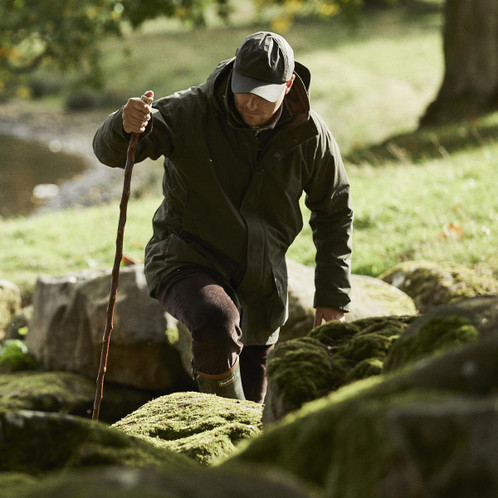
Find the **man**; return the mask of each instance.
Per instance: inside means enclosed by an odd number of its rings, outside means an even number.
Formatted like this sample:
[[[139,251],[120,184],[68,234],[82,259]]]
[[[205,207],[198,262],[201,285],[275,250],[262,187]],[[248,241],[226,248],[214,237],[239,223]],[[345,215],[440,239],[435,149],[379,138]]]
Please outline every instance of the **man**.
[[[194,372],[200,391],[263,403],[266,390],[266,360],[288,315],[286,251],[303,226],[299,200],[304,190],[316,247],[315,291],[315,326],[330,320],[343,320],[350,301],[350,270],[352,213],[348,180],[337,144],[322,119],[310,109],[309,98],[310,72],[295,60],[292,49],[284,38],[271,32],[257,32],[247,37],[239,47],[234,58],[220,63],[205,83],[158,100],[151,107],[138,98],[131,98],[123,109],[109,116],[94,136],[94,150],[101,162],[113,167],[124,167],[129,133],[140,133],[135,161],[164,156],[163,200],[153,219],[154,235],[146,247],[145,272],[151,295],[159,300],[167,311],[181,321],[191,331]]]

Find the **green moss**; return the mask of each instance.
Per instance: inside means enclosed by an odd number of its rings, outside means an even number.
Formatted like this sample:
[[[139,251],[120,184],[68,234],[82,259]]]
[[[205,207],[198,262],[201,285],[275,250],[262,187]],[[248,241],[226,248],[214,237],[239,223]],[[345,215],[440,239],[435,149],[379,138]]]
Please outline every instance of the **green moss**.
[[[49,470],[100,465],[119,465],[139,467],[157,467],[171,466],[178,468],[191,465],[191,461],[164,448],[157,448],[141,440],[130,437],[101,423],[97,423],[87,419],[66,415],[28,411],[0,412],[0,425],[2,429],[2,437],[0,441],[0,451],[2,455],[0,470],[23,472],[35,475]]]
[[[13,497],[17,496],[20,491],[24,490],[26,486],[32,485],[36,485],[38,483],[38,479],[28,474],[17,472],[0,472],[0,485],[1,495],[7,497]]]
[[[27,352],[27,348],[24,342],[18,339],[11,339],[3,342],[0,348],[0,373],[9,372],[18,372],[26,370],[33,370],[38,369],[39,365],[35,358]]]
[[[391,409],[421,401],[428,402],[441,400],[446,396],[444,392],[437,391],[410,389],[407,377],[392,378],[386,382],[382,375],[349,385],[320,399],[307,404],[300,410],[289,415],[273,426],[269,426],[261,436],[246,443],[240,452],[222,465],[229,468],[233,464],[242,463],[287,471],[300,478],[320,487],[323,492],[322,496],[341,498],[352,498],[374,496],[373,492],[387,470],[393,464],[394,452],[387,436],[389,429],[389,413]]]
[[[383,363],[380,359],[376,358],[368,358],[361,361],[348,371],[345,377],[345,383],[347,384],[353,382],[373,376],[380,375],[383,371]]]
[[[393,341],[398,338],[398,334],[392,336],[376,333],[361,333],[351,339],[350,344],[343,349],[342,353],[345,357],[356,361],[360,361],[374,357],[377,358],[383,358],[389,350]]]
[[[90,379],[86,379],[76,374],[59,372],[20,372],[0,375],[0,408],[12,410],[24,409],[60,412],[64,413],[77,412],[85,413],[89,407],[88,403],[95,391],[95,384]]]
[[[35,410],[49,412],[65,413],[87,417],[91,415],[95,393],[95,380],[70,372],[53,372],[26,371],[0,374],[0,410]],[[145,403],[151,399],[152,394],[146,391],[115,385],[110,383],[105,385],[104,396],[100,413],[100,419],[107,422],[115,422]]]
[[[267,372],[272,388],[277,394],[286,410],[296,409],[306,402],[316,399],[348,383],[382,373],[383,362],[392,345],[409,323],[414,320],[415,316],[390,316],[369,318],[349,323],[330,322],[311,331],[307,337],[287,341],[277,346],[268,363]]]
[[[158,447],[167,448],[186,455],[204,464],[208,464],[216,459],[233,453],[237,444],[242,440],[256,436],[261,430],[262,405],[248,401],[241,401],[200,393],[175,393],[155,399],[113,425],[113,427],[131,435],[139,437]]]
[[[479,338],[479,332],[471,323],[468,319],[460,316],[450,316],[434,318],[425,323],[418,331],[408,334],[402,335],[396,342],[390,351],[385,362],[385,367],[386,371],[391,371],[398,368],[427,356],[444,352],[452,348],[475,341]]]
[[[303,403],[324,395],[330,390],[331,376],[330,361],[327,348],[316,339],[309,337],[305,337],[284,342],[276,348],[267,366],[267,374],[272,383],[277,389],[280,395],[288,405],[299,407]]]
[[[384,496],[383,481],[389,472],[392,476],[401,459],[417,449],[417,440],[411,441],[415,446],[405,447],[404,435],[409,436],[410,425],[400,428],[393,423],[397,414],[409,413],[422,415],[431,427],[430,413],[439,416],[441,406],[450,407],[448,413],[455,412],[450,406],[459,407],[472,406],[475,398],[464,395],[465,390],[452,392],[453,378],[443,379],[430,373],[440,371],[443,359],[435,358],[433,363],[425,364],[422,384],[419,370],[409,368],[389,375],[383,375],[350,384],[322,398],[309,403],[266,429],[261,436],[248,442],[240,452],[221,466],[229,467],[235,463],[242,463],[287,471],[320,487],[322,496],[330,498],[351,498],[375,496]],[[438,447],[436,454],[428,453],[424,455],[424,477],[436,475],[444,458],[448,461],[455,452],[461,457],[461,449],[452,437],[447,437],[444,447]],[[426,381],[434,377],[439,388],[434,387]],[[460,364],[465,364],[465,358],[460,358]]]
[[[351,323],[332,323],[324,325],[310,332],[309,336],[318,338],[321,343],[326,345],[330,356],[331,377],[332,382],[328,390],[336,389],[345,384],[365,377],[369,375],[377,375],[383,370],[379,368],[390,349],[402,332],[415,318],[414,316],[390,316],[386,317],[376,317],[359,320]]]

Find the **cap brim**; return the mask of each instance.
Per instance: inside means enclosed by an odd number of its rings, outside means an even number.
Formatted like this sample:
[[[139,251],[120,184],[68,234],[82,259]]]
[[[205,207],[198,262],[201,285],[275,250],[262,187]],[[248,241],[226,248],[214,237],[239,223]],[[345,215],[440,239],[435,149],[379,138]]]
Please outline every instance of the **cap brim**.
[[[271,102],[276,102],[282,95],[286,87],[286,82],[279,84],[269,83],[265,81],[258,80],[241,75],[234,70],[232,72],[232,77],[231,88],[233,93],[250,93],[262,97],[262,98]]]

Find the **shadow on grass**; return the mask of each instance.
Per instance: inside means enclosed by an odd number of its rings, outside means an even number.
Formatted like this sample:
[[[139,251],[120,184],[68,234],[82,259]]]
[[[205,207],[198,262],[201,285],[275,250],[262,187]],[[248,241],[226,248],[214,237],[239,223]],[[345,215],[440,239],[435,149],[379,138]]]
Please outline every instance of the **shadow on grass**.
[[[421,128],[413,132],[394,136],[378,144],[356,147],[352,148],[345,156],[345,160],[351,163],[359,165],[367,163],[374,166],[390,162],[413,163],[417,164],[432,159],[447,158],[456,152],[475,149],[498,141],[498,114],[494,114],[492,121],[483,123],[476,121],[467,121],[442,127],[426,128]]]

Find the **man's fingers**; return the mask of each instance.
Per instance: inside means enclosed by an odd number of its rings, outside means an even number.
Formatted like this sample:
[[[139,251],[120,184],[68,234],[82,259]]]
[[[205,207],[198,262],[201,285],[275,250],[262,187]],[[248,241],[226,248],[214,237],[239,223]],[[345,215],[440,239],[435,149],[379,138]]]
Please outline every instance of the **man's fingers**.
[[[147,104],[140,98],[130,98],[123,109],[123,127],[126,133],[140,133],[144,132],[151,118],[151,106]]]

